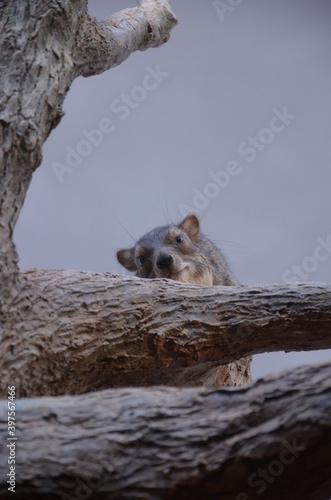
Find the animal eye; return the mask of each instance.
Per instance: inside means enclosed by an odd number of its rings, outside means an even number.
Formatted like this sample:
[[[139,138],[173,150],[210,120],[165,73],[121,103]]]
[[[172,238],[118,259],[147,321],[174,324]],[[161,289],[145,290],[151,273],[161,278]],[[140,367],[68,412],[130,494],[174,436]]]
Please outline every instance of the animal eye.
[[[145,257],[143,255],[138,257],[138,261],[141,266],[143,266],[143,265],[145,261]]]
[[[183,244],[185,242],[184,238],[180,235],[175,238],[175,242],[178,244]]]

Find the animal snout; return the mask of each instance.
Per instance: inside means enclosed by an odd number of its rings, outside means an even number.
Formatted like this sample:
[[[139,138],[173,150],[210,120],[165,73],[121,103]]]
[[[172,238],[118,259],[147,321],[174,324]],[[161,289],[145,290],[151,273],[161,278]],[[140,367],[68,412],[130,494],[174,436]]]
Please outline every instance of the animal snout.
[[[173,257],[171,255],[167,254],[162,254],[158,256],[156,263],[158,269],[164,269],[169,268],[174,261]]]

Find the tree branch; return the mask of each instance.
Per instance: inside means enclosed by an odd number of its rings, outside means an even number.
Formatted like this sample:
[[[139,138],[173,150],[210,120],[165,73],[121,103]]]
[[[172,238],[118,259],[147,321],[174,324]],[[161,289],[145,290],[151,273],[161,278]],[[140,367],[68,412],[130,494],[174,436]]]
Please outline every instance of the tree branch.
[[[229,363],[249,355],[263,352],[326,349],[331,347],[331,285],[303,284],[239,287],[201,287],[165,280],[147,280],[113,277],[108,274],[82,272],[29,270],[21,274],[21,287],[11,305],[6,320],[7,325],[0,348],[0,377],[2,389],[15,383],[20,396],[48,394],[81,393],[100,387],[137,383],[138,385],[163,383],[183,385],[190,385],[190,377],[198,364],[204,372],[216,365]]]
[[[74,57],[77,73],[83,76],[89,76],[101,73],[121,63],[132,53],[137,50],[145,50],[152,47],[158,47],[169,39],[171,30],[177,23],[177,19],[171,10],[170,1],[166,0],[140,0],[140,8],[125,9],[102,21],[98,21],[87,15],[85,24],[81,28],[81,37],[79,37]]]
[[[178,389],[168,388],[109,390],[82,396],[24,400],[16,401],[17,423],[16,498],[57,498],[65,494],[80,498],[84,490],[90,499],[154,499],[161,498],[243,500],[259,498],[277,499],[282,498],[318,500],[329,499],[331,494],[331,365],[322,364],[314,366],[304,367],[259,381],[251,387],[235,391],[231,390]],[[0,402],[0,429],[1,443],[7,443],[7,403]],[[0,496],[8,494],[5,474],[1,474]],[[0,467],[3,472],[8,469],[7,454],[3,452],[0,456]]]

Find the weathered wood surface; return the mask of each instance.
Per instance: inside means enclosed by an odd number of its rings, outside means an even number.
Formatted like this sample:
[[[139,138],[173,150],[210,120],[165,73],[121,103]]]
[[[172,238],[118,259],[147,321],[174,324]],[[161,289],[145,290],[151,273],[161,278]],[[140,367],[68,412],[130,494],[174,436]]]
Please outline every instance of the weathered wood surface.
[[[80,396],[18,400],[16,404],[17,428],[16,498],[81,498],[100,499],[162,499],[167,498],[190,499],[245,500],[259,498],[274,499],[329,500],[331,496],[331,363],[301,368],[256,382],[253,386],[236,390],[230,389],[184,389],[166,388],[106,390]],[[3,400],[0,404],[0,441],[3,447],[7,436],[7,405]],[[6,454],[0,453],[0,471],[7,471]],[[8,488],[1,474],[0,496],[4,497]]]
[[[83,272],[30,270],[21,274],[21,286],[6,318],[8,328],[0,346],[0,369],[1,393],[9,385],[16,385],[19,395],[55,395],[67,393],[80,393],[97,388],[129,384],[146,385],[166,384],[183,385],[196,373],[208,369],[216,364],[229,363],[251,354],[275,351],[310,350],[331,348],[331,285],[316,284],[228,287],[199,287],[166,280],[145,280],[115,277],[105,274]],[[10,324],[16,324],[15,330],[11,330]]]

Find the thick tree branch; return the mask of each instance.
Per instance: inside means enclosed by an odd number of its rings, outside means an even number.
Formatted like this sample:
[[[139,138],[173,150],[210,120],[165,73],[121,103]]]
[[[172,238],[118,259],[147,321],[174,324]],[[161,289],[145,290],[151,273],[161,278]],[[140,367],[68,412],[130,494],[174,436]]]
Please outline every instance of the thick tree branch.
[[[162,383],[188,385],[196,369],[193,365],[200,365],[203,372],[215,365],[238,360],[244,356],[263,352],[326,349],[331,347],[331,285],[290,284],[254,287],[205,287],[188,285],[167,280],[147,280],[113,277],[108,274],[66,271],[52,271],[30,270],[22,274],[22,283],[6,317],[7,328],[0,346],[0,378],[2,388],[15,384],[21,396],[49,394],[79,393],[100,387],[107,387],[135,382],[139,385]],[[184,367],[189,367],[186,374],[182,371]],[[10,329],[12,324],[16,325],[15,330]]]
[[[83,396],[21,400],[16,402],[17,426],[16,498],[59,498],[65,494],[78,499],[83,492],[91,499],[157,499],[161,498],[243,500],[262,498],[274,499],[329,500],[331,493],[331,365],[323,364],[302,368],[261,381],[250,387],[239,390],[174,389],[170,388],[107,390]],[[7,403],[0,402],[0,443],[7,443]],[[0,469],[5,472],[8,467],[7,453],[0,453]],[[0,494],[3,498],[7,492],[6,475],[1,476]]]

